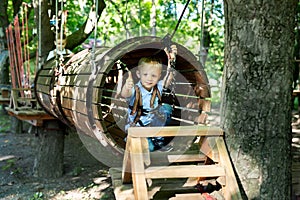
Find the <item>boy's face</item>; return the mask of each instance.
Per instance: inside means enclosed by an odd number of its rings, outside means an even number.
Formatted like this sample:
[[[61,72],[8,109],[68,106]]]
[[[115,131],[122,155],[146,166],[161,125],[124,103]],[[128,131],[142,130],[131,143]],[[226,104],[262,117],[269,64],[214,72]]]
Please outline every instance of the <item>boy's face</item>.
[[[66,45],[66,40],[64,39],[58,39],[56,43],[55,41],[55,45],[57,45],[58,50],[62,51],[65,47]]]
[[[136,72],[139,79],[140,78],[141,83],[144,88],[149,91],[157,84],[161,76],[161,68],[155,67],[154,68],[152,64],[145,63],[144,62],[143,67],[142,67]]]

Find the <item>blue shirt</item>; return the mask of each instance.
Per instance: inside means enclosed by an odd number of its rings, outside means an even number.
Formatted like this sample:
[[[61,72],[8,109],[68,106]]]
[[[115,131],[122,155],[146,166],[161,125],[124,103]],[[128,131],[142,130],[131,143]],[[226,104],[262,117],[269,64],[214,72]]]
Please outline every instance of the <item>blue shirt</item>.
[[[146,111],[151,111],[157,108],[159,99],[158,98],[156,95],[152,109],[150,106],[150,102],[152,97],[153,89],[152,87],[151,91],[146,90],[142,85],[140,81],[135,85],[138,86],[142,97],[142,101],[143,109],[148,110]],[[152,121],[154,117],[154,114],[152,113],[148,113],[148,114],[140,116],[140,120],[145,126],[150,124]],[[130,115],[132,110],[129,107],[128,109],[128,119],[126,127],[125,125],[125,130],[127,130],[127,129],[132,122],[133,122],[137,114],[137,113]],[[133,106],[135,99],[135,87],[133,87],[132,90],[132,96],[128,98],[127,99],[128,102],[130,106]],[[162,94],[163,84],[163,80],[160,80],[157,84],[157,88],[160,94]],[[138,126],[139,126],[138,122],[137,125]]]

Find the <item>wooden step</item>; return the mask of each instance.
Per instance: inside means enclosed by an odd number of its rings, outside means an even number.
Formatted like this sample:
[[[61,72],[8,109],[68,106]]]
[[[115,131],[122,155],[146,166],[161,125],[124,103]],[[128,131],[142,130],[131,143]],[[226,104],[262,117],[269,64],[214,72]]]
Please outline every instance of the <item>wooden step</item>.
[[[145,170],[145,177],[148,178],[175,178],[196,177],[214,177],[225,176],[225,170],[223,167],[216,165],[182,165],[178,166],[172,166],[150,167],[146,169]]]
[[[148,189],[148,198],[155,200],[168,199],[173,197],[179,194],[186,194],[184,193],[193,194],[199,194],[199,191],[195,187],[197,182],[197,178],[192,180],[185,178],[176,178],[168,179],[163,178],[163,179],[147,179]],[[132,200],[134,197],[133,184],[126,184],[122,183],[122,177],[121,179],[122,173],[121,168],[110,168],[109,171],[112,180],[112,184],[114,189],[114,193],[117,200],[124,199]]]

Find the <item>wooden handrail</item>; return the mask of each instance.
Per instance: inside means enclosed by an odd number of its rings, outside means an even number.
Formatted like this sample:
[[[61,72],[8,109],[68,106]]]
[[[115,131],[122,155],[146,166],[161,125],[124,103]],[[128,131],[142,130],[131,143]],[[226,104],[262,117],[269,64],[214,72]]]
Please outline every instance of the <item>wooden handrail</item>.
[[[218,127],[214,127],[204,126],[194,125],[196,126],[177,126],[159,127],[155,127],[147,128],[145,132],[145,127],[130,127],[128,133],[131,137],[158,137],[167,136],[165,137],[172,136],[221,136],[223,135],[223,131],[222,129]]]

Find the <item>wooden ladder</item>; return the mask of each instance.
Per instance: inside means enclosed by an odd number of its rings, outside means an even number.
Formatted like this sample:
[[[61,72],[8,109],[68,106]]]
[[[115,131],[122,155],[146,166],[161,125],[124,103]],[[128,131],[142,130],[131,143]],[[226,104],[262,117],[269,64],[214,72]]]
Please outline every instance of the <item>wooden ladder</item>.
[[[228,153],[223,138],[223,132],[221,128],[199,125],[193,126],[179,126],[157,127],[132,127],[128,129],[128,134],[122,169],[122,179],[123,183],[133,183],[134,195],[136,200],[148,200],[149,198],[147,187],[147,180],[150,179],[173,178],[208,177],[215,177],[217,181],[222,187],[222,194],[226,200],[237,199],[237,200],[242,199]],[[201,159],[199,155],[185,155],[181,158],[184,160],[185,164],[166,166],[152,166],[150,157],[154,154],[149,152],[147,137],[167,137],[169,136],[200,136],[199,145],[199,150],[206,156],[214,161],[214,165],[197,165],[194,161]],[[186,164],[186,161],[193,161],[192,164]],[[180,155],[176,157],[180,160]]]

